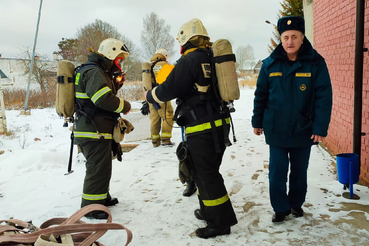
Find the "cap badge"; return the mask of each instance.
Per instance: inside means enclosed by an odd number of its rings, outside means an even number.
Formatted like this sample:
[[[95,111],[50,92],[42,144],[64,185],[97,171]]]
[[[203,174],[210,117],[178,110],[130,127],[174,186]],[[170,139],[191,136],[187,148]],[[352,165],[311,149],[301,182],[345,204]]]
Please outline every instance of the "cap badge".
[[[290,20],[289,20],[287,21],[287,25],[289,25],[293,22]]]

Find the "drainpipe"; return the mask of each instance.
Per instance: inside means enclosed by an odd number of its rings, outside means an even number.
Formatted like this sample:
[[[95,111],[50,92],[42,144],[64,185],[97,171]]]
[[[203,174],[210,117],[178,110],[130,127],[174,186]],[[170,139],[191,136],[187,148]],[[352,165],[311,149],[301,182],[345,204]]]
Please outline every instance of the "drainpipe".
[[[363,53],[369,50],[364,47],[364,28],[365,6],[365,0],[357,0],[356,5],[356,27],[355,50],[355,60],[354,83],[354,107],[353,130],[353,153],[358,154],[359,164],[359,172],[360,174],[361,158],[361,137],[365,134],[362,131],[362,98],[363,76]]]

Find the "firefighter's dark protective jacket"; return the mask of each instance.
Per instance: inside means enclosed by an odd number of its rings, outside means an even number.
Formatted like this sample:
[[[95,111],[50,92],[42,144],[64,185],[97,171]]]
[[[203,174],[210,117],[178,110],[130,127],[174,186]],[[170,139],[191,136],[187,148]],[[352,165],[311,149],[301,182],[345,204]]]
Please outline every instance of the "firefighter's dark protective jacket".
[[[91,52],[88,57],[88,62],[83,65],[81,69],[78,70],[75,81],[76,112],[76,119],[73,127],[74,135],[74,143],[79,144],[88,141],[95,141],[112,140],[112,135],[114,126],[118,118],[120,113],[127,113],[130,109],[130,104],[124,100],[117,97],[117,86],[112,80],[111,67],[112,69],[113,62],[105,57],[93,52]]]
[[[180,59],[167,78],[165,82],[147,93],[147,100],[151,103],[162,103],[173,99],[178,98],[179,103],[175,117],[178,116],[176,121],[178,125],[186,127],[186,135],[189,136],[203,132],[211,131],[211,126],[214,121],[215,126],[219,127],[230,122],[228,113],[221,111],[212,84],[210,59],[209,54],[209,49],[205,48],[198,48],[190,44],[188,47],[184,47],[185,51]]]
[[[188,151],[190,155],[191,162],[187,164],[193,171],[195,182],[198,188],[198,195],[201,212],[209,227],[216,228],[222,228],[231,226],[236,224],[237,220],[222,177],[219,171],[225,149],[229,142],[228,136],[230,127],[229,124],[230,121],[229,114],[220,110],[220,102],[217,98],[212,83],[212,76],[215,76],[211,68],[210,57],[210,51],[206,48],[197,48],[189,42],[183,46],[183,55],[167,78],[165,82],[147,93],[147,99],[150,103],[168,101],[176,98],[179,103],[177,107],[178,117],[176,121],[178,125],[185,127],[186,138]]]

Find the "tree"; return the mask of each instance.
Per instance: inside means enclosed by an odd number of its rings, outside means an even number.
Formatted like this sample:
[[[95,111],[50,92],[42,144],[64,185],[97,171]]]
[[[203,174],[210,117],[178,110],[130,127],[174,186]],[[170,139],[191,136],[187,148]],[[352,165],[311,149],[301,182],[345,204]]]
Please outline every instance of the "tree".
[[[143,20],[143,29],[141,32],[141,42],[143,49],[143,58],[148,61],[155,53],[159,48],[163,48],[167,50],[170,57],[175,54],[174,48],[173,50],[175,40],[170,34],[170,26],[165,24],[165,20],[159,18],[157,14],[152,12],[146,16]]]
[[[278,19],[285,16],[292,16],[290,15],[304,17],[303,10],[303,0],[282,0],[284,1],[280,3],[282,9],[278,11],[277,18]],[[268,51],[271,53],[277,46],[281,41],[280,36],[278,32],[277,28],[275,25],[275,29],[273,32],[273,37],[270,39],[271,43],[268,47]]]
[[[106,22],[96,19],[93,23],[89,23],[82,28],[78,29],[76,34],[76,38],[67,39],[63,38],[58,45],[60,50],[59,52],[63,58],[63,59],[67,59],[72,61],[83,62],[87,61],[87,58],[90,52],[88,49],[90,46],[93,50],[97,51],[101,42],[102,41],[107,38],[114,38],[122,41],[125,43],[129,50],[130,55],[125,62],[123,69],[126,71],[128,71],[136,59],[135,55],[136,51],[136,47],[130,39],[119,33],[115,27]]]
[[[61,40],[58,44],[59,49],[60,49],[59,53],[62,57],[64,59],[72,61],[76,61],[78,56],[78,52],[77,51],[79,44],[79,43],[77,39],[69,38],[71,39],[66,38],[62,38],[62,42]]]
[[[252,46],[248,45],[244,46],[241,46],[237,48],[236,53],[237,61],[239,65],[238,69],[240,72],[245,69],[246,64],[253,66],[254,54],[254,50]]]
[[[38,83],[42,92],[43,93],[48,91],[49,90],[49,86],[53,79],[55,78],[56,74],[55,72],[50,71],[50,65],[46,62],[42,62],[46,60],[46,55],[39,56],[41,55],[35,55],[31,79]],[[21,66],[25,67],[25,75],[29,75],[30,71],[32,55],[31,50],[27,49],[22,52],[22,57],[26,58],[19,61]]]

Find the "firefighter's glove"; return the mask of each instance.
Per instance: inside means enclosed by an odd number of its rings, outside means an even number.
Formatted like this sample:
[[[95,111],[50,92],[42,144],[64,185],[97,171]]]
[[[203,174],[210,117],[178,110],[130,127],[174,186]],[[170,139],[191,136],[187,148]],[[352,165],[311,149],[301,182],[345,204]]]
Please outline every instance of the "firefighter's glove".
[[[117,158],[117,160],[121,162],[122,160],[122,154],[123,156],[122,148],[120,144],[121,143],[118,143],[114,141],[112,141],[112,153],[113,159]]]
[[[177,148],[176,152],[179,162],[179,178],[180,180],[183,184],[189,181],[194,179],[194,175],[191,169],[191,158],[188,152],[188,150],[186,146],[186,142],[181,142]]]
[[[185,161],[180,161],[179,164],[179,178],[182,184],[186,183],[190,180],[189,176],[190,178],[190,172]]]
[[[149,104],[147,101],[143,101],[142,104],[143,104],[140,110],[142,111],[140,112],[144,115],[148,115],[150,113]]]

